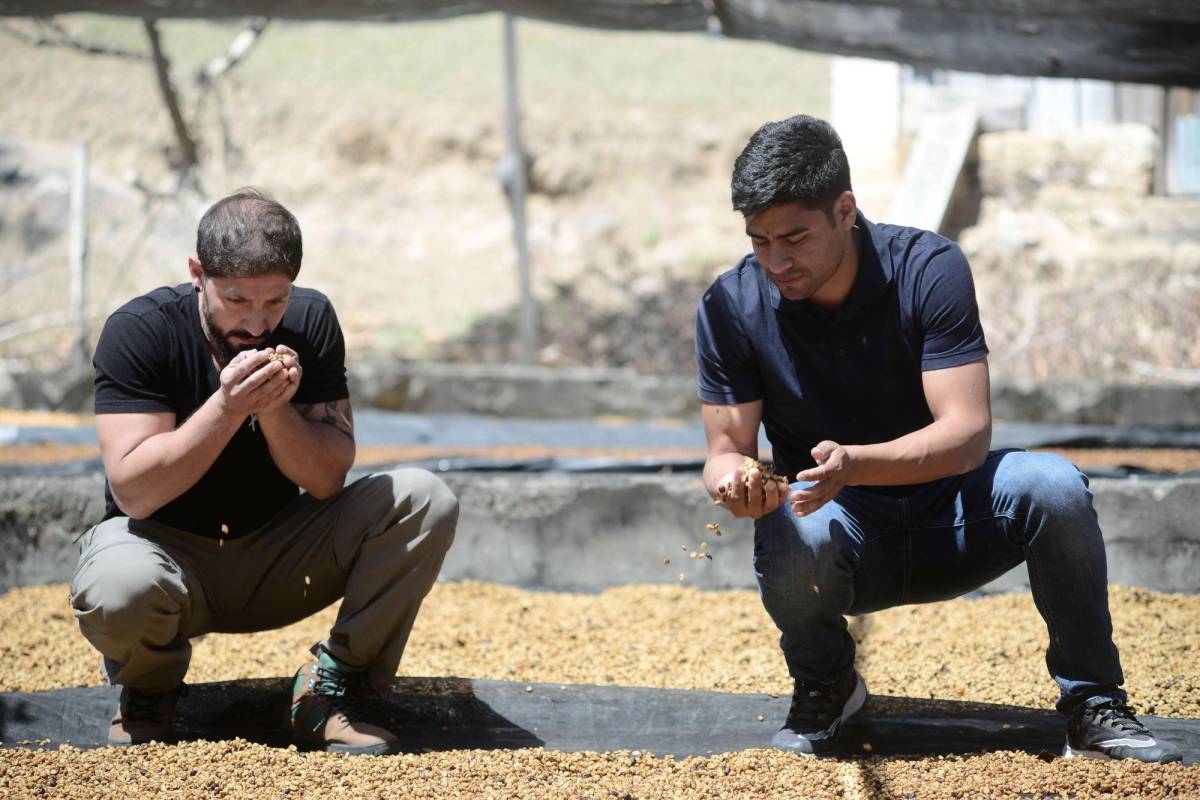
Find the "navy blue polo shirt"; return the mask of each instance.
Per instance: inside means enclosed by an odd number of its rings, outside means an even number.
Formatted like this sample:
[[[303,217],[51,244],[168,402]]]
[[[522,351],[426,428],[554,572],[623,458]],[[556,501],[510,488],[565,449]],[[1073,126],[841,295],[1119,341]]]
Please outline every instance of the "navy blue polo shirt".
[[[857,277],[844,305],[833,311],[783,297],[752,254],[718,277],[702,298],[697,314],[696,337],[700,400],[714,405],[763,401],[763,422],[777,468],[789,477],[814,465],[809,451],[823,439],[845,444],[873,444],[895,439],[932,423],[921,380],[921,372],[958,366],[983,359],[988,354],[967,260],[956,243],[924,230],[869,222],[861,213],[856,221],[862,231]]]

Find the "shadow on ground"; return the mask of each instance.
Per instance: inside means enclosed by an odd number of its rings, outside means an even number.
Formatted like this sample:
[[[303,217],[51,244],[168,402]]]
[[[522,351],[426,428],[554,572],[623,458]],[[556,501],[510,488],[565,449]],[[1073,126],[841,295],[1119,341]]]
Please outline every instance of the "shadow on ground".
[[[405,752],[540,747],[562,751],[641,750],[658,755],[695,756],[766,747],[787,710],[789,697],[643,688],[520,683],[452,678],[398,678],[374,716],[400,733]],[[1014,706],[873,695],[861,713],[846,724],[836,756],[866,755],[924,756],[1018,750],[1050,757],[1061,752],[1066,720],[1052,711]],[[292,743],[285,727],[290,681],[280,678],[197,684],[180,702],[180,740],[242,739],[279,748]],[[65,742],[83,748],[103,746],[118,693],[115,687],[81,687],[44,692],[0,694],[0,741],[7,747],[52,747]],[[1144,718],[1156,732],[1177,742],[1185,750],[1185,763],[1200,762],[1200,720]]]

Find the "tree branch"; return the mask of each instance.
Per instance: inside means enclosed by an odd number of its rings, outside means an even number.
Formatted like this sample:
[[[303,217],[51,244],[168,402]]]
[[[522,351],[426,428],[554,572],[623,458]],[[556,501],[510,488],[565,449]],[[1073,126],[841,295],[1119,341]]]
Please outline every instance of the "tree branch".
[[[270,20],[268,17],[260,17],[253,20],[232,41],[226,53],[205,63],[197,72],[195,79],[198,86],[204,88],[210,87],[218,79],[238,65],[247,55],[257,42]]]
[[[30,46],[39,47],[59,47],[73,49],[92,55],[100,55],[130,60],[145,61],[150,59],[149,55],[111,46],[86,42],[76,39],[57,23],[51,20],[42,19],[38,21],[41,31],[35,34],[28,33],[8,24],[0,24],[0,31]],[[52,36],[47,36],[46,31],[52,32]]]
[[[194,170],[198,163],[198,154],[196,144],[189,131],[179,106],[178,96],[171,80],[169,64],[162,50],[156,19],[144,18],[143,22],[151,48],[159,88],[170,115],[180,149],[180,160],[179,169],[181,178]]]

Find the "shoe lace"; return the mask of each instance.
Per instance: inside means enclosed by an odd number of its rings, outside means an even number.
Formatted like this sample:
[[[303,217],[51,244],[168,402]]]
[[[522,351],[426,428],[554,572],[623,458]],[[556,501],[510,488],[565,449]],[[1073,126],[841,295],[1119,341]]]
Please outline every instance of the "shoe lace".
[[[1149,734],[1148,729],[1135,718],[1135,709],[1122,702],[1116,700],[1096,705],[1091,709],[1101,723],[1109,725],[1119,731],[1145,734]]]
[[[823,722],[832,717],[837,701],[836,685],[828,685],[813,681],[796,681],[786,723],[787,728],[812,722]]]
[[[328,699],[331,713],[340,713],[348,720],[363,719],[379,696],[369,682],[365,673],[348,673],[335,669],[326,667],[318,663],[314,669],[315,677],[312,689],[314,695]]]

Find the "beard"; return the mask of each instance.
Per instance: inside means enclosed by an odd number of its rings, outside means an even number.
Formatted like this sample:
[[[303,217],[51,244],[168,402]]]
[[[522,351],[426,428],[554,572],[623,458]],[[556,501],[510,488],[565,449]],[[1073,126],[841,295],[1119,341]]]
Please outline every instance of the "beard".
[[[268,330],[260,337],[254,337],[248,332],[240,329],[229,331],[225,331],[217,325],[211,313],[207,300],[206,294],[202,289],[201,294],[201,305],[203,317],[209,338],[218,351],[218,356],[222,365],[227,365],[238,354],[245,351],[254,350],[268,341],[273,332],[273,328]],[[242,339],[259,339],[259,344],[245,344],[237,345],[231,340],[236,337]]]

